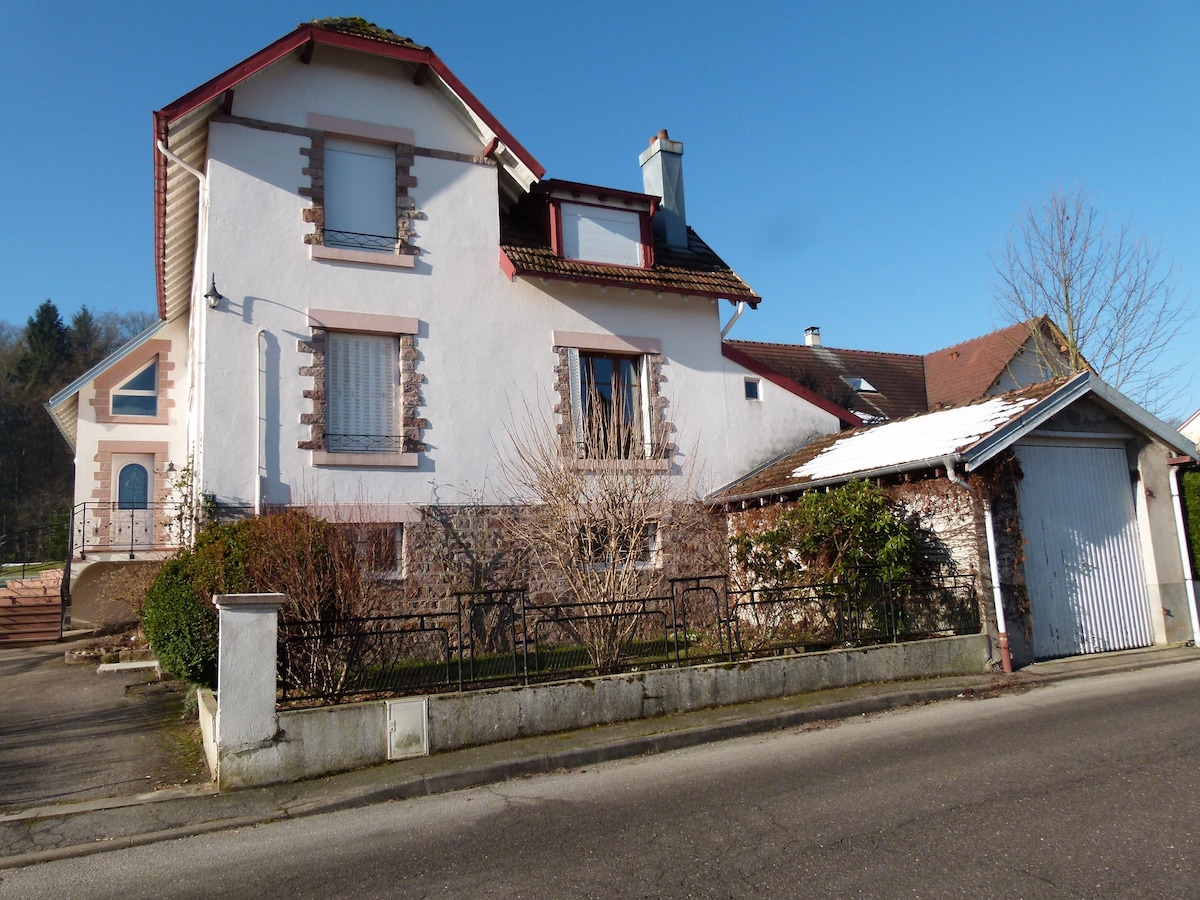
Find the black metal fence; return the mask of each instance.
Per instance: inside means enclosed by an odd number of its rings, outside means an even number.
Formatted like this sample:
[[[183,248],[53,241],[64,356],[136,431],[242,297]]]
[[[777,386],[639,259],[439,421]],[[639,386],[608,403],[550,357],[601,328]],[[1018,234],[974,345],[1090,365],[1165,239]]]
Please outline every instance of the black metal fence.
[[[280,623],[278,677],[281,699],[333,701],[371,694],[402,694],[467,689],[725,660],[731,661],[843,646],[863,646],[944,635],[977,633],[982,625],[973,577],[953,576],[897,583],[860,579],[852,585],[815,585],[740,591],[730,589],[724,576],[671,580],[669,594],[620,602],[531,604],[524,589],[455,593],[452,611],[321,621]]]
[[[19,532],[0,534],[0,581],[10,578],[23,579],[46,569],[51,562],[60,568],[66,556],[69,530],[69,522],[64,520],[58,523]]]

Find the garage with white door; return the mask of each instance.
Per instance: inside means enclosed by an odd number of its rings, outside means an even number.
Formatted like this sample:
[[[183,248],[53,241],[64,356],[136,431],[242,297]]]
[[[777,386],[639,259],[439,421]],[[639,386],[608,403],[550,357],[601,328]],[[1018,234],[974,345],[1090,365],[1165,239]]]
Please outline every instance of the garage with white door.
[[[1031,600],[1033,653],[1040,659],[1143,647],[1155,643],[1135,502],[1138,480],[1124,442],[1050,439],[1020,442],[1014,447],[1024,476],[1018,487],[1021,526],[1024,540],[1026,586]]]

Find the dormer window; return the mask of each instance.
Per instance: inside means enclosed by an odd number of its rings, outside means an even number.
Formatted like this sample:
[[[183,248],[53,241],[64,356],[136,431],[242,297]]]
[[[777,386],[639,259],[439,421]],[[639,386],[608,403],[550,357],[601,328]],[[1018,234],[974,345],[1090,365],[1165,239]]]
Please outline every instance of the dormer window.
[[[635,267],[643,266],[641,217],[636,211],[615,209],[574,203],[561,203],[562,251],[563,258]]]
[[[586,263],[634,268],[651,268],[654,262],[651,221],[658,199],[648,195],[567,182],[548,183],[551,243],[554,251],[561,259]]]

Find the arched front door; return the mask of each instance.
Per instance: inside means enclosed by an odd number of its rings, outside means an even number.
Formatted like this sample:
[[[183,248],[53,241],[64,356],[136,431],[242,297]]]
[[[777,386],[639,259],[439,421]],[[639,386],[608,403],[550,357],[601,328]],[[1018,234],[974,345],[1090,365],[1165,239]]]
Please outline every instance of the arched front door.
[[[154,459],[153,455],[132,454],[113,456],[113,468],[115,483],[115,508],[112,512],[113,549],[123,549],[128,547],[131,552],[137,548],[146,548],[154,545]]]

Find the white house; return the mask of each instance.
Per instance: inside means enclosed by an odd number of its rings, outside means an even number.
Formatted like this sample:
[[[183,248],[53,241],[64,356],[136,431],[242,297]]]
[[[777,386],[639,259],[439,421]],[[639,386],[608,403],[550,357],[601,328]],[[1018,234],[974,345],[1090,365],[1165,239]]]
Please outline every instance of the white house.
[[[50,400],[49,409],[76,450],[76,557],[126,558],[176,544],[169,507],[183,486],[216,505],[254,509],[287,504],[402,530],[430,505],[504,501],[496,470],[508,424],[518,425],[527,407],[545,414],[572,455],[589,395],[627,410],[629,439],[606,453],[624,464],[701,473],[703,488],[723,484],[784,450],[853,421],[844,410],[801,387],[782,388],[722,355],[720,304],[756,306],[761,298],[686,224],[681,145],[662,131],[640,155],[644,192],[545,179],[543,168],[429,48],[353,19],[306,24],[155,113],[155,229],[160,323]]]

